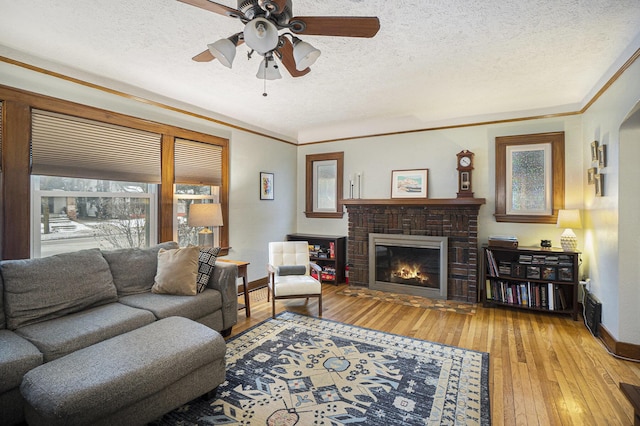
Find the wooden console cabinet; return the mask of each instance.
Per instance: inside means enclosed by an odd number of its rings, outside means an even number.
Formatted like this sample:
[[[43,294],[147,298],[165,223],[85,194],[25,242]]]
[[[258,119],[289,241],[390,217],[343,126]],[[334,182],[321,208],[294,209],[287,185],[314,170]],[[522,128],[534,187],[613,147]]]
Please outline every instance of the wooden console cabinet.
[[[307,241],[310,247],[310,257],[311,261],[319,265],[322,269],[322,276],[317,278],[322,282],[328,282],[334,284],[339,284],[345,282],[346,250],[346,237],[342,236],[316,235],[314,234],[290,234],[286,236],[288,241]]]
[[[484,280],[482,292],[484,306],[499,305],[522,309],[570,314],[574,320],[578,319],[579,306],[578,297],[580,252],[567,252],[557,249],[483,247],[483,268],[481,276]]]

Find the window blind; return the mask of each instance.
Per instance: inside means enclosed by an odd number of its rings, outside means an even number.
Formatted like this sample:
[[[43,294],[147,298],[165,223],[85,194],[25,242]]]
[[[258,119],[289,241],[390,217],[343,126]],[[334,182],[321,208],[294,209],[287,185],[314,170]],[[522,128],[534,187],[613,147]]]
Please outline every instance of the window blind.
[[[195,184],[204,185],[221,186],[222,182],[222,147],[217,145],[176,138],[175,143],[175,153],[174,157],[175,171],[175,183],[182,184]]]
[[[34,110],[32,116],[32,138],[31,142],[32,164],[31,174],[42,175],[111,180],[152,183],[161,183],[161,136],[158,134],[71,116],[38,110]]]

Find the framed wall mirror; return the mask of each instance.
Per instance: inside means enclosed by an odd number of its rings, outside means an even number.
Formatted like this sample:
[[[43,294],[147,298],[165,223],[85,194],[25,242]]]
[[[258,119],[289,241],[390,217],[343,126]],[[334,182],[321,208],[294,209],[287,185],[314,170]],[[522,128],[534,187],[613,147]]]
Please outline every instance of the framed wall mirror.
[[[538,134],[496,137],[496,206],[495,217],[497,222],[539,223],[557,223],[557,211],[564,208],[564,177],[565,173],[564,156],[564,131]]]
[[[306,156],[306,192],[305,213],[306,217],[315,218],[343,218],[343,212],[342,202],[343,196],[343,176],[344,152],[335,152],[331,153],[315,154]]]

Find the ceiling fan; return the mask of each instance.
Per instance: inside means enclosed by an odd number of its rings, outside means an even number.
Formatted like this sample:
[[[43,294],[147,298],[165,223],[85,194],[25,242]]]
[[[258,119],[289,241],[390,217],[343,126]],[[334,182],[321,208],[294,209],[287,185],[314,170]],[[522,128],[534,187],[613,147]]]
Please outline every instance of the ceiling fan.
[[[207,0],[177,0],[185,3],[216,13],[240,20],[244,25],[244,29],[228,38],[222,39],[208,45],[208,49],[191,58],[198,62],[207,62],[217,59],[224,65],[231,68],[237,46],[244,43],[250,48],[249,59],[254,51],[264,57],[256,75],[259,79],[272,80],[280,78],[276,57],[293,77],[300,77],[310,72],[310,67],[320,55],[320,51],[309,44],[299,39],[296,35],[310,35],[371,38],[376,35],[380,27],[379,19],[375,17],[347,17],[343,16],[333,17],[317,16],[313,17],[293,16],[292,7],[292,0],[237,0],[237,9]]]

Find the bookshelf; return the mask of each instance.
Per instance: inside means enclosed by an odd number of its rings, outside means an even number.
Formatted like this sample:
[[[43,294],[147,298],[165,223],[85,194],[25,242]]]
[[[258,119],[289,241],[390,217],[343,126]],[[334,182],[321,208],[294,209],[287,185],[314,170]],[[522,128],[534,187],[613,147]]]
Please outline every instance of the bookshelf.
[[[309,234],[290,234],[286,236],[288,241],[307,241],[310,249],[310,260],[318,265],[323,269],[320,277],[316,277],[322,282],[328,282],[334,284],[339,284],[345,282],[346,250],[346,237],[342,236],[321,235]]]
[[[483,246],[483,269],[481,275],[484,279],[482,302],[486,306],[507,306],[520,309],[542,311],[563,314],[570,314],[574,320],[578,320],[578,296],[580,252],[567,252],[557,249],[488,247]]]

